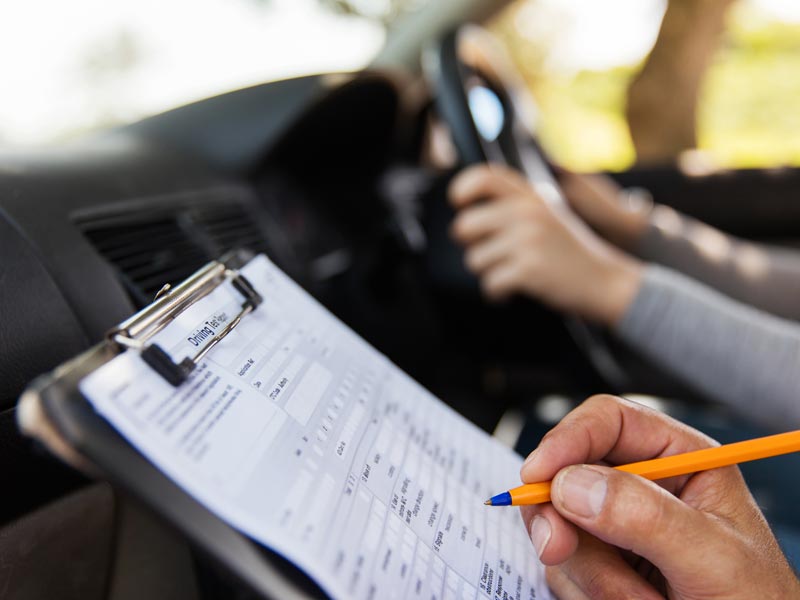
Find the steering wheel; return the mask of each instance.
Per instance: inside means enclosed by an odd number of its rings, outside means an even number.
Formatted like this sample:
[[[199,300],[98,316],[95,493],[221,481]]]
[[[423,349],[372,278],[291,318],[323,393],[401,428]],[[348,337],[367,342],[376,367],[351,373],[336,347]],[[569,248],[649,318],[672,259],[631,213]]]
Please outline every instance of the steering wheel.
[[[498,43],[490,33],[476,25],[462,25],[452,31],[426,53],[423,62],[424,71],[436,94],[436,105],[440,115],[448,125],[463,166],[490,161],[507,165],[523,173],[537,193],[547,202],[566,205],[566,200],[531,127],[537,119],[536,105]],[[564,317],[565,325],[573,340],[605,382],[620,391],[626,390],[629,379],[611,352],[603,329],[575,317]]]

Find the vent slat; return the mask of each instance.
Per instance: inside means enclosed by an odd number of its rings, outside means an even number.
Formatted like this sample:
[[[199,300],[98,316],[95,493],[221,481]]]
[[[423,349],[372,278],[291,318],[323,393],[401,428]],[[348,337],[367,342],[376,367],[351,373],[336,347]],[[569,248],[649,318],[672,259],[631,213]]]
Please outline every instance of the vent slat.
[[[178,206],[165,209],[162,204],[157,210],[137,209],[129,213],[106,218],[89,219],[79,223],[85,235],[101,255],[118,269],[135,299],[150,299],[166,283],[174,284],[186,278],[214,257],[210,253],[223,252],[239,247],[257,251],[267,251],[267,242],[258,223],[242,204],[232,204],[227,199],[222,203],[189,208]]]
[[[151,239],[132,242],[124,246],[121,246],[110,249],[98,248],[107,258],[115,262],[144,255],[146,256],[165,248],[181,248],[196,247],[191,241],[186,240],[185,235],[181,234],[166,236],[157,236]]]
[[[237,247],[248,248],[255,251],[262,251],[266,249],[263,235],[249,215],[239,211],[226,215],[202,215],[209,218],[208,222],[204,224],[204,231],[215,244],[224,252]]]
[[[105,255],[116,263],[122,264],[123,261],[139,261],[143,258],[148,259],[164,251],[180,252],[197,251],[198,247],[196,243],[184,236],[167,239],[158,239],[157,243],[141,242],[131,245],[124,249],[118,249],[112,252],[106,252]]]
[[[146,227],[148,231],[148,235],[146,239],[152,239],[158,237],[177,235],[181,233],[174,221],[166,223],[143,223],[134,227],[130,226],[96,229],[87,231],[87,235],[96,245],[106,249],[110,249],[122,246],[142,240],[141,228]]]
[[[169,257],[161,258],[155,258],[149,262],[136,268],[126,269],[125,271],[128,276],[135,281],[147,278],[173,268],[174,266],[183,264],[196,265],[195,269],[209,260],[208,256],[200,252],[195,251],[190,253],[171,254]]]

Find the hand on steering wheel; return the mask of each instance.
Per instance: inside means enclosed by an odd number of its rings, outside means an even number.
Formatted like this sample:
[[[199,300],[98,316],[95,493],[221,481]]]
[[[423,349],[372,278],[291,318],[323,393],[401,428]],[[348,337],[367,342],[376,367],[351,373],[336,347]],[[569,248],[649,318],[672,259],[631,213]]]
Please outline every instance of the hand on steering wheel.
[[[519,177],[534,189],[538,200],[545,200],[552,209],[560,204],[563,211],[570,211],[561,189],[536,141],[529,117],[536,112],[533,102],[526,94],[522,85],[490,34],[476,26],[466,25],[457,28],[447,35],[425,63],[426,70],[437,91],[437,108],[449,127],[463,164],[472,165],[489,161],[504,164],[520,173]],[[584,309],[577,299],[580,295],[598,296],[607,293],[608,282],[597,283],[597,287],[584,286],[580,292],[573,292],[562,298],[559,292],[544,290],[554,282],[544,277],[555,277],[557,273],[550,268],[545,274],[545,264],[555,257],[539,255],[535,268],[531,264],[518,262],[502,270],[502,281],[514,280],[519,284],[527,278],[527,293],[566,310],[577,311],[587,317],[609,324],[619,317],[618,310],[609,307]],[[593,327],[574,315],[568,315],[564,320],[566,328],[573,340],[610,388],[622,391],[629,385],[629,379],[614,357],[601,329]],[[568,236],[562,236],[557,244],[553,235],[544,243],[545,228],[541,226],[536,246],[566,253],[578,246],[567,242]],[[584,247],[590,246],[588,234],[575,224],[564,227],[572,231],[574,240],[581,240]],[[548,218],[557,213],[538,208],[540,219]],[[431,239],[437,240],[447,234],[434,230],[429,232]],[[583,263],[578,273],[587,274],[588,264]],[[630,282],[620,286],[630,293]],[[570,221],[566,217],[558,221],[563,225]],[[476,198],[466,200],[464,204],[473,204]],[[605,249],[600,254],[610,255],[614,253]],[[457,263],[451,270],[456,271],[460,268]],[[576,258],[577,251],[568,253]],[[501,276],[495,273],[492,281]]]
[[[449,190],[450,202],[459,211],[451,229],[453,237],[465,247],[465,264],[479,278],[485,294],[495,300],[519,293],[538,299],[555,308],[611,327],[620,320],[639,288],[641,265],[601,239],[562,204],[545,202],[517,171],[498,165],[478,165],[465,170],[454,179]]]

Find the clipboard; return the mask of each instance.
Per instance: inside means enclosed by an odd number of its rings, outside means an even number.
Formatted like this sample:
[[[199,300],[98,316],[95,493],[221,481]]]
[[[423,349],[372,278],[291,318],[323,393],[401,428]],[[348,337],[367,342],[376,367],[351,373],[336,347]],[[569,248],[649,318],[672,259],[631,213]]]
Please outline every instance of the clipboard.
[[[67,463],[94,477],[102,477],[151,510],[168,525],[183,535],[193,548],[212,561],[246,590],[262,598],[326,598],[326,594],[294,564],[235,529],[194,498],[157,468],[100,416],[79,390],[79,381],[123,352],[139,351],[146,363],[174,386],[180,385],[208,351],[259,307],[262,297],[238,271],[255,255],[244,251],[236,251],[208,264],[174,288],[163,287],[154,302],[108,332],[105,340],[53,371],[34,380],[21,396],[17,408],[18,424],[23,433],[36,439]],[[241,310],[196,355],[175,363],[158,345],[149,343],[149,339],[195,302],[228,280],[242,296]]]

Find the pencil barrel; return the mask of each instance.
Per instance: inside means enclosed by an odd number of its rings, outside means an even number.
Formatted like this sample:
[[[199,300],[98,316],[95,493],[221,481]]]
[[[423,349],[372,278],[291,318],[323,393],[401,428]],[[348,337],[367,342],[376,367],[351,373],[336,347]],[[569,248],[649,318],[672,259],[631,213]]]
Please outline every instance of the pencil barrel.
[[[546,503],[550,501],[551,482],[543,482],[541,483],[520,486],[509,491],[512,498],[512,505],[525,505]]]

